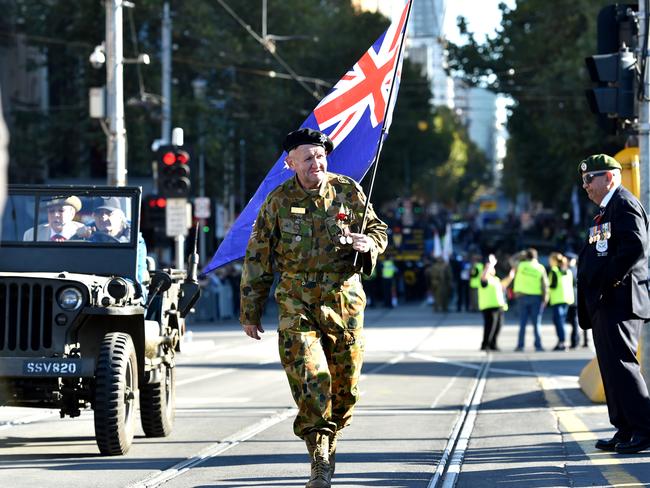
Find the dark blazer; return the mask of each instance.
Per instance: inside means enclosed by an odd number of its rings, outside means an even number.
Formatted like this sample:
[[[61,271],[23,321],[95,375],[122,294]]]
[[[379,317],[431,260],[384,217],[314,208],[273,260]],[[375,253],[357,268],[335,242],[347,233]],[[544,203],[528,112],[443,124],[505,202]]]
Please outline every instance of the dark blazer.
[[[611,236],[600,244],[586,242],[579,255],[578,264],[577,301],[580,328],[589,329],[593,326],[591,318],[601,306],[606,307],[614,312],[613,318],[620,321],[634,319],[650,319],[650,297],[648,291],[648,249],[649,241],[648,218],[639,200],[621,185],[615,192],[606,207],[599,224],[609,223]]]

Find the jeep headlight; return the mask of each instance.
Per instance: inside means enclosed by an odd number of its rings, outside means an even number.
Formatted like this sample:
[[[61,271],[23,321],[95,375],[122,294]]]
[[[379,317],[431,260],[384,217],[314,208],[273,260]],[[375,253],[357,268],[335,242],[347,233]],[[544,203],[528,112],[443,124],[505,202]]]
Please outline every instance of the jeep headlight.
[[[82,303],[83,297],[80,291],[73,287],[68,287],[61,290],[58,296],[58,303],[61,308],[67,311],[72,311],[76,310],[80,307]]]

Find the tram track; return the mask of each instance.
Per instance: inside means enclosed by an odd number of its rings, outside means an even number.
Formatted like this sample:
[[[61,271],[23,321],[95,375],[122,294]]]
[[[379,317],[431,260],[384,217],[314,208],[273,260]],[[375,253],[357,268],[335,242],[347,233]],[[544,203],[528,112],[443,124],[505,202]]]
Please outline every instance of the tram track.
[[[276,411],[259,421],[223,439],[210,445],[193,455],[157,473],[153,473],[146,478],[128,485],[128,488],[154,488],[160,486],[169,481],[190,473],[191,470],[237,446],[251,439],[281,422],[295,415],[298,410],[293,407]],[[433,336],[444,319],[441,317],[431,326],[431,330],[407,351],[398,353],[362,374],[360,380],[367,378],[401,362],[405,359],[418,354],[417,350]],[[462,367],[469,367],[478,368],[477,376],[488,373],[484,363],[480,367],[472,363],[462,363]],[[467,416],[465,407],[461,416],[463,421],[457,424],[459,428],[454,427],[454,432],[464,425]],[[475,397],[476,385],[474,385],[465,403],[472,401]],[[367,412],[358,412],[362,415],[386,414],[382,411],[369,411]],[[454,382],[458,376],[454,376],[450,381]],[[449,413],[445,411],[435,413]],[[434,411],[432,406],[429,410]],[[389,412],[395,414],[394,410]]]
[[[458,372],[447,380],[438,392],[434,402],[420,409],[393,409],[359,408],[358,415],[362,416],[385,415],[449,415],[459,411],[457,407],[441,409],[436,405],[461,376],[462,371],[475,370],[476,376],[457,419],[452,429],[452,434],[448,441],[429,487],[453,487],[461,466],[463,457],[471,432],[489,367],[488,358],[482,362],[458,361],[442,357],[427,356],[419,351],[424,344],[431,341],[434,335],[444,321],[442,316],[428,328],[417,341],[401,351],[384,350],[389,356],[374,364],[362,374],[362,381],[368,378],[409,359],[429,360],[436,363],[458,367]],[[167,467],[163,466],[157,471],[142,474],[143,478],[125,484],[134,488],[151,488],[163,485],[173,480],[190,476],[194,469],[246,442],[253,439],[274,426],[294,416],[296,412],[295,407],[264,408],[258,412],[264,416],[255,422],[219,439],[194,452],[186,452],[183,459]],[[177,386],[195,384],[218,377],[234,375],[240,369],[236,366],[231,366],[217,371],[210,371],[178,380]],[[183,357],[194,367],[200,366],[206,359],[211,366],[210,359],[217,352],[203,350],[195,355]],[[230,354],[236,349],[247,349],[248,345],[234,344],[227,350]],[[28,419],[17,419],[11,426],[25,423]],[[197,405],[198,411],[217,411],[225,409],[205,409]],[[178,411],[194,412],[195,408],[182,408]],[[228,407],[231,412],[237,408]],[[269,362],[265,359],[261,364]]]
[[[588,473],[595,480],[640,483],[648,480],[641,467],[593,451],[593,443],[598,434],[593,419],[606,415],[604,406],[584,403],[573,393],[576,377],[557,367],[551,354],[528,367],[528,356],[478,353],[462,337],[470,337],[464,322],[454,323],[446,317],[428,315],[411,320],[386,317],[376,328],[368,327],[368,345],[361,386],[363,399],[355,410],[356,423],[348,432],[334,486],[373,486],[381,482],[415,487],[448,488],[500,481],[499,470],[523,486],[530,473],[543,471],[550,483]],[[278,361],[274,338],[248,343],[229,336],[224,340],[195,332],[192,345],[179,358],[177,424],[173,438],[156,440],[139,437],[129,458],[116,460],[96,456],[92,439],[92,411],[84,411],[80,421],[58,427],[58,412],[50,409],[31,416],[27,410],[7,408],[0,420],[0,432],[4,439],[3,473],[19,481],[16,486],[46,486],[60,473],[71,486],[86,487],[83,472],[89,472],[106,486],[154,487],[295,485],[304,479],[304,448],[290,432],[290,424],[296,410],[286,391],[286,380],[279,364],[264,366]],[[521,415],[546,419],[531,430]],[[546,402],[537,395],[530,401],[527,394],[543,390]],[[585,456],[587,466],[582,466],[575,456]],[[528,471],[531,458],[537,471]],[[538,459],[541,446],[549,447]],[[540,436],[539,446],[530,436]],[[499,390],[502,381],[508,391]],[[111,469],[111,477],[101,477]]]
[[[488,355],[479,368],[473,385],[466,397],[458,418],[455,422],[444,450],[433,477],[430,481],[427,488],[453,488],[457,481],[472,432],[485,387],[491,362],[491,355]]]

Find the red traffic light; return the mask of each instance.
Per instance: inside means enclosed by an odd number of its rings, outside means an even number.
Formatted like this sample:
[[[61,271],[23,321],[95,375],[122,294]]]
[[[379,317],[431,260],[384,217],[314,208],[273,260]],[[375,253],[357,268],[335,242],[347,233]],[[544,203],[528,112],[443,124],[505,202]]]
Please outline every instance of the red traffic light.
[[[166,206],[166,198],[160,197],[151,197],[148,201],[148,206],[153,209],[160,208],[165,208]]]
[[[170,166],[176,163],[176,156],[174,152],[165,152],[162,157],[162,161],[165,165]]]
[[[177,151],[176,156],[176,161],[182,164],[187,164],[189,161],[189,155],[187,152],[183,151]]]
[[[159,148],[157,156],[157,185],[160,196],[168,198],[186,198],[189,196],[191,187],[190,177],[190,154],[174,145],[167,145]],[[166,208],[166,201],[162,204],[157,203],[155,207],[162,208]]]

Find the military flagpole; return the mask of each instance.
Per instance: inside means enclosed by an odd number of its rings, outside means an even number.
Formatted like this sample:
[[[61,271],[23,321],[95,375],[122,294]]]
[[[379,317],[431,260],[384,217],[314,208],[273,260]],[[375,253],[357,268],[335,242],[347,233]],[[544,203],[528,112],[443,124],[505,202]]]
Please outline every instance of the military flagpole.
[[[406,18],[404,23],[403,32],[396,61],[383,119],[382,124],[381,132],[372,165],[372,171],[369,189],[368,189],[360,231],[361,234],[365,229],[367,215],[376,176],[380,154],[383,147],[384,140],[388,133],[387,126],[387,121],[389,113],[391,109],[391,103],[397,78],[398,78],[398,71],[402,63],[405,47],[405,42],[407,35],[413,0],[409,0],[408,8]],[[356,266],[359,253],[357,250],[354,257],[353,265]]]

